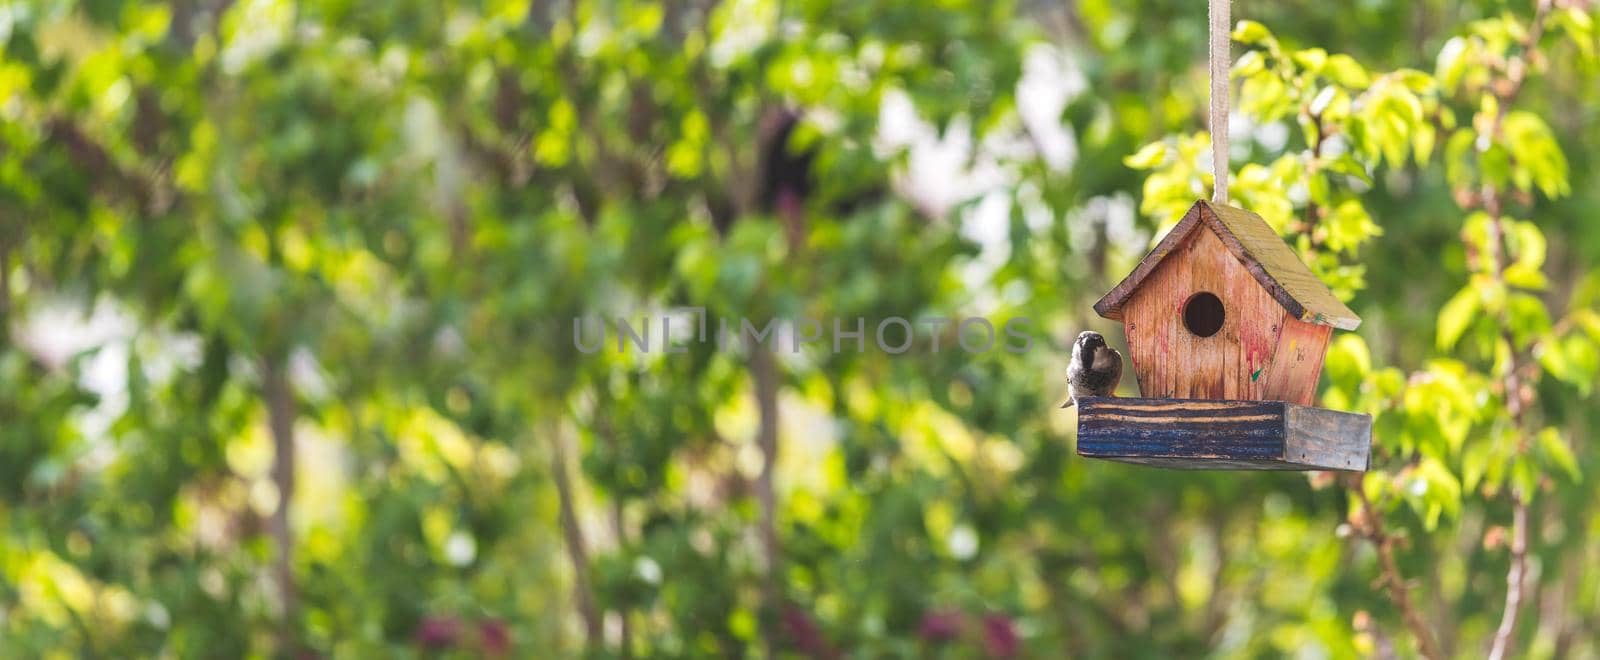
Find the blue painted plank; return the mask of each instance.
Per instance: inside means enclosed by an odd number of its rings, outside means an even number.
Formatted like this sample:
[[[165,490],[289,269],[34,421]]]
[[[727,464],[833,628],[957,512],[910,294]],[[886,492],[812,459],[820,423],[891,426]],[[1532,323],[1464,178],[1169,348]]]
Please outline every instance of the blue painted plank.
[[[1078,401],[1079,430],[1077,451],[1081,456],[1176,468],[1201,469],[1365,469],[1370,446],[1370,417],[1274,401],[1223,401],[1217,400],[1084,397]]]

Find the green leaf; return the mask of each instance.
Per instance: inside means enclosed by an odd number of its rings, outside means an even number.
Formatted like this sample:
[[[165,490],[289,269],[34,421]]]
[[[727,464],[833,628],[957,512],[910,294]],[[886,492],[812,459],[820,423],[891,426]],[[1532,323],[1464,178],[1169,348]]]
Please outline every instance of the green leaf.
[[[1545,261],[1547,249],[1544,234],[1536,224],[1528,221],[1504,221],[1508,236],[1509,250],[1516,260],[1505,269],[1503,276],[1509,284],[1526,289],[1543,290],[1549,284],[1541,269]]]
[[[1376,502],[1383,502],[1385,491],[1392,486],[1391,477],[1387,472],[1374,470],[1364,474],[1361,487],[1368,501]]]
[[[1488,148],[1482,151],[1479,157],[1480,170],[1485,184],[1495,187],[1503,186],[1512,178],[1511,159],[1505,148],[1498,144],[1491,144]]]
[[[1373,183],[1371,176],[1363,165],[1352,154],[1346,153],[1327,162],[1327,166],[1329,170],[1354,177],[1369,185]]]
[[[1537,297],[1524,293],[1511,293],[1507,299],[1507,319],[1510,331],[1519,348],[1524,348],[1536,337],[1549,331],[1551,326],[1549,314],[1542,301]]]
[[[1594,22],[1591,16],[1581,6],[1571,6],[1554,14],[1552,22],[1565,31],[1579,49],[1581,55],[1585,58],[1593,60],[1596,54],[1596,44]]]
[[[1308,173],[1306,181],[1308,194],[1311,201],[1324,205],[1331,203],[1331,190],[1327,175],[1322,172]]]
[[[1541,339],[1537,357],[1544,370],[1560,381],[1576,386],[1581,394],[1587,395],[1594,387],[1596,378],[1600,376],[1600,345],[1585,332],[1571,332],[1563,336],[1546,335]]]
[[[1504,307],[1508,292],[1507,287],[1497,280],[1486,274],[1476,274],[1471,279],[1470,288],[1477,291],[1480,303],[1484,311],[1491,314],[1499,313]]]
[[[1372,219],[1360,202],[1354,199],[1348,199],[1336,206],[1323,224],[1326,231],[1328,247],[1338,252],[1353,253],[1361,245],[1373,237],[1381,234],[1382,230]]]
[[[1293,108],[1290,90],[1283,80],[1272,72],[1264,72],[1245,79],[1240,87],[1239,98],[1240,109],[1257,117],[1262,123],[1275,121],[1288,114]]]
[[[1417,125],[1412,136],[1412,146],[1415,160],[1419,166],[1426,167],[1430,161],[1432,153],[1436,143],[1437,133],[1433,125],[1423,122]]]
[[[1437,58],[1435,69],[1435,77],[1446,91],[1453,91],[1463,77],[1470,59],[1471,50],[1469,42],[1465,37],[1457,36],[1447,40],[1441,49]]]
[[[1580,393],[1586,395],[1592,391],[1600,374],[1600,344],[1580,334],[1571,334],[1559,343],[1561,355],[1565,357],[1565,365],[1571,377],[1567,381],[1577,386]]]
[[[1582,476],[1577,460],[1568,444],[1555,427],[1547,427],[1540,432],[1537,437],[1537,445],[1541,458],[1545,464],[1555,466],[1574,481],[1581,481]]]
[[[1490,236],[1492,219],[1486,212],[1478,211],[1469,215],[1464,221],[1460,234],[1467,248],[1479,254],[1487,254],[1490,247]]]
[[[1349,386],[1358,385],[1365,375],[1371,371],[1371,357],[1367,346],[1360,336],[1352,333],[1346,333],[1338,336],[1330,346],[1325,364],[1330,381]]]
[[[1327,78],[1347,88],[1354,89],[1360,89],[1368,87],[1371,83],[1370,75],[1355,59],[1348,55],[1342,54],[1334,54],[1327,58],[1326,63],[1321,72]]]
[[[1231,77],[1240,79],[1260,73],[1265,69],[1265,59],[1261,51],[1251,50],[1240,56],[1233,66],[1230,73]]]
[[[1166,159],[1169,149],[1165,142],[1154,142],[1144,146],[1134,154],[1124,158],[1123,162],[1128,167],[1141,170],[1154,168]]]
[[[1569,194],[1568,164],[1548,125],[1538,115],[1524,111],[1516,111],[1506,114],[1502,126],[1505,146],[1512,161],[1511,175],[1518,187],[1524,190],[1537,186],[1547,197],[1555,198]]]
[[[1473,181],[1475,161],[1473,151],[1475,136],[1473,131],[1463,128],[1455,131],[1446,142],[1444,153],[1445,178],[1450,185],[1460,187],[1470,185]]]
[[[1440,460],[1432,457],[1425,457],[1417,465],[1414,478],[1419,480],[1423,483],[1421,499],[1430,506],[1425,523],[1430,530],[1435,526],[1440,513],[1452,518],[1459,515],[1462,489],[1459,481]]]
[[[1463,450],[1461,459],[1462,473],[1462,486],[1464,492],[1472,492],[1476,490],[1486,472],[1490,461],[1491,445],[1485,442],[1473,442],[1466,445]]]
[[[1249,20],[1240,20],[1231,34],[1233,40],[1245,44],[1254,44],[1273,39],[1271,33],[1265,26],[1258,22]]]
[[[1400,69],[1395,72],[1406,88],[1418,94],[1427,94],[1433,92],[1437,84],[1434,78],[1427,73],[1414,69]]]
[[[1547,243],[1542,231],[1535,223],[1528,221],[1510,223],[1512,246],[1512,251],[1516,258],[1517,263],[1530,269],[1537,270],[1543,267],[1547,252]]]
[[[1317,73],[1321,72],[1324,66],[1328,61],[1328,54],[1324,49],[1318,48],[1310,48],[1294,52],[1292,58],[1297,64],[1309,73]]]
[[[1542,474],[1536,457],[1523,454],[1513,456],[1510,462],[1510,482],[1516,490],[1527,493],[1536,492],[1539,486],[1540,478]]]
[[[1542,271],[1533,269],[1521,263],[1514,263],[1506,268],[1503,275],[1508,284],[1525,289],[1536,290],[1545,290],[1548,285],[1548,280]]]
[[[1437,349],[1442,350],[1449,350],[1453,348],[1461,336],[1473,321],[1479,308],[1479,294],[1471,286],[1458,291],[1440,310],[1437,323]]]

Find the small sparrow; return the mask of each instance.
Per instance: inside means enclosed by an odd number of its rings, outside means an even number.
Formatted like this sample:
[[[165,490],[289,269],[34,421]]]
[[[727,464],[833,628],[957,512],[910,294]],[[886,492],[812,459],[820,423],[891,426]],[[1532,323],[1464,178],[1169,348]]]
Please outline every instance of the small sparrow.
[[[1085,331],[1080,334],[1074,343],[1071,361],[1068,370],[1068,399],[1060,408],[1074,406],[1079,396],[1112,396],[1120,381],[1122,370],[1122,355],[1107,345],[1102,335],[1092,331]]]

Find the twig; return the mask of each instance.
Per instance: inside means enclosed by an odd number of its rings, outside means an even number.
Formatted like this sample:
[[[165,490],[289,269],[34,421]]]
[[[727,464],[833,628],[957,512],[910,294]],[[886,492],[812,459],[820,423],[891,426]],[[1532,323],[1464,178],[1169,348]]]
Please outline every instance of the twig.
[[[1358,475],[1351,475],[1346,484],[1357,496],[1361,504],[1360,514],[1353,522],[1362,536],[1372,542],[1378,554],[1382,575],[1379,581],[1401,613],[1404,621],[1417,640],[1420,653],[1430,660],[1441,660],[1445,657],[1421,613],[1410,598],[1407,585],[1394,554],[1393,546],[1398,541],[1385,531],[1381,517],[1371,503],[1360,483]]]
[[[10,276],[11,262],[9,257],[10,249],[9,242],[4,234],[6,227],[0,223],[0,348],[8,347],[10,342],[11,281]]]
[[[613,491],[610,495],[611,503],[611,521],[616,541],[617,547],[626,547],[628,540],[628,531],[626,520],[625,504],[621,493]],[[632,630],[629,607],[624,606],[617,609],[617,613],[620,620],[619,656],[625,660],[632,659]],[[597,432],[616,455],[621,455],[620,445],[608,419],[596,419],[595,427]]]
[[[1311,146],[1311,156],[1307,166],[1308,174],[1314,175],[1318,173],[1324,145],[1327,137],[1321,114],[1307,112],[1316,132],[1315,141]],[[1321,217],[1321,210],[1315,199],[1308,196],[1303,231],[1310,241],[1313,251],[1318,247],[1320,242],[1317,238],[1315,229]]]
[[[1379,557],[1381,574],[1379,582],[1402,615],[1403,620],[1417,641],[1421,654],[1430,660],[1440,660],[1445,657],[1420,610],[1410,597],[1407,585],[1394,554],[1393,546],[1397,541],[1385,531],[1382,513],[1374,507],[1366,494],[1359,474],[1346,475],[1345,486],[1357,495],[1361,508],[1352,521],[1358,532],[1373,544]],[[1321,218],[1314,200],[1307,205],[1307,212],[1302,231],[1310,238],[1314,251],[1318,244],[1314,233]],[[1311,162],[1314,166],[1321,155],[1323,144],[1327,136],[1320,115],[1311,115],[1317,131]]]
[[[1398,541],[1385,530],[1382,512],[1373,507],[1364,490],[1360,475],[1346,475],[1345,486],[1358,496],[1361,506],[1359,513],[1352,522],[1362,536],[1371,542],[1379,556],[1381,575],[1379,582],[1402,615],[1403,620],[1417,641],[1421,654],[1430,660],[1440,660],[1446,657],[1434,637],[1420,609],[1410,598],[1408,587],[1394,555],[1393,545]],[[1318,243],[1314,234],[1320,219],[1315,201],[1310,201],[1302,232],[1310,237],[1314,251]],[[1313,146],[1312,165],[1316,164],[1322,153],[1322,147],[1327,136],[1320,115],[1311,115],[1317,129],[1317,140]]]
[[[779,603],[780,593],[778,583],[781,559],[781,553],[776,527],[776,502],[774,475],[778,450],[778,408],[777,404],[778,378],[774,357],[765,345],[758,342],[750,342],[750,368],[754,384],[759,417],[757,440],[761,453],[761,469],[755,483],[756,495],[759,507],[759,533],[766,573],[764,591],[766,615],[761,618],[767,627],[764,635],[769,658],[776,657],[778,634]]]
[[[280,652],[285,655],[292,654],[298,647],[296,628],[297,606],[297,592],[293,567],[294,539],[289,520],[289,511],[295,490],[295,443],[293,427],[297,415],[293,393],[286,372],[288,359],[268,357],[262,360],[262,387],[267,406],[269,427],[274,445],[274,458],[271,468],[271,476],[278,493],[278,503],[268,521],[269,532],[275,546],[273,578],[282,609],[280,636]]]
[[[1511,559],[1507,575],[1507,590],[1502,617],[1491,643],[1489,658],[1495,660],[1505,658],[1511,649],[1526,588],[1528,498],[1533,494],[1512,489],[1513,509],[1512,537],[1510,545]],[[1537,48],[1551,4],[1551,0],[1536,0],[1533,22],[1521,44],[1522,53],[1508,62],[1506,74],[1508,85],[1498,94],[1498,110],[1493,122],[1491,136],[1499,136],[1505,115],[1525,83],[1530,54]],[[1490,268],[1501,285],[1505,285],[1506,260],[1504,253],[1504,207],[1501,192],[1486,182],[1483,191],[1484,207],[1490,218]],[[1513,339],[1509,327],[1508,312],[1501,310],[1502,337],[1511,350],[1503,381],[1505,401],[1514,426],[1522,430],[1524,413],[1523,386]],[[1525,449],[1519,444],[1518,451]]]
[[[175,194],[153,177],[147,176],[133,167],[124,167],[109,150],[76,124],[70,117],[58,115],[47,118],[45,129],[52,144],[59,146],[76,168],[87,173],[96,184],[96,190],[110,191],[109,198],[129,201],[141,212],[159,213],[168,209]]]
[[[579,611],[585,626],[587,645],[592,649],[602,640],[603,629],[588,578],[589,565],[587,547],[575,510],[573,490],[568,465],[564,434],[557,424],[551,424],[548,440],[552,448],[552,462],[551,469],[557,490],[560,522],[567,553],[574,572],[574,590]]]
[[[1203,628],[1204,639],[1214,642],[1226,622],[1226,615],[1232,599],[1225,593],[1224,579],[1229,560],[1227,540],[1228,536],[1228,517],[1219,514],[1212,516],[1211,525],[1216,554],[1216,558],[1210,581],[1210,597],[1207,602]]]
[[[1526,588],[1528,507],[1524,497],[1519,494],[1513,494],[1513,520],[1510,544],[1511,561],[1507,576],[1507,592],[1503,616],[1495,634],[1489,655],[1490,660],[1501,660],[1507,656],[1517,626],[1519,613]]]

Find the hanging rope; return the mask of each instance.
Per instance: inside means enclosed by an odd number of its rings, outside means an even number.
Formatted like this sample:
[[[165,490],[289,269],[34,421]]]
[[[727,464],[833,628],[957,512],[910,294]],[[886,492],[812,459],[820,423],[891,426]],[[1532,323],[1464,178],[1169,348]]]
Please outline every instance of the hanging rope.
[[[1210,102],[1208,128],[1211,134],[1214,181],[1213,203],[1228,204],[1229,149],[1228,136],[1230,45],[1231,0],[1209,0],[1209,56]]]

